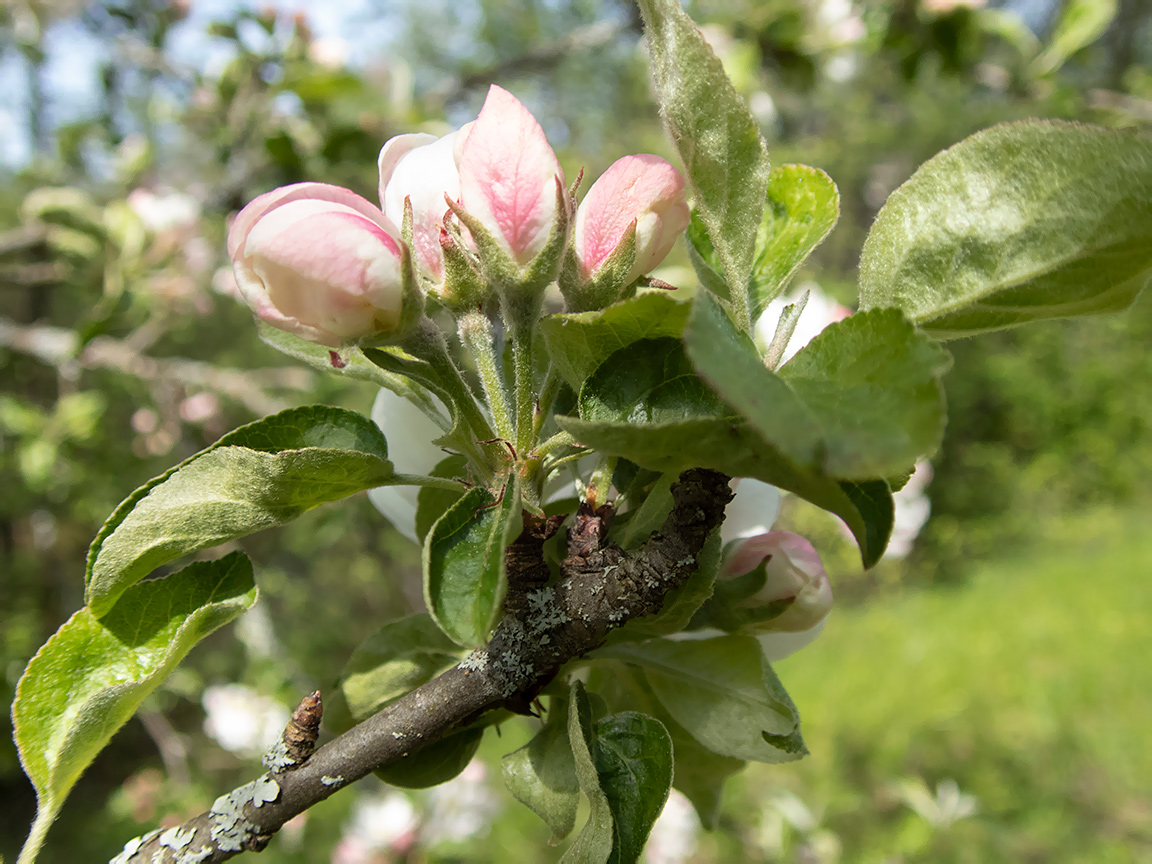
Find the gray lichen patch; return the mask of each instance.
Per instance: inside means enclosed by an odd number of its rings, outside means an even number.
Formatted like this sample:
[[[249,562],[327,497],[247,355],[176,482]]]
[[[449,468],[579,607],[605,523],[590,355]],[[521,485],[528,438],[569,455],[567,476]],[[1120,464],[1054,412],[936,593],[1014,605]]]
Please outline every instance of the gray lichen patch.
[[[343,784],[344,780],[341,774],[336,776],[322,775],[320,782],[326,786],[337,786]]]
[[[207,845],[202,845],[196,850],[186,849],[175,855],[174,864],[200,864],[212,855],[213,849]]]
[[[488,657],[487,652],[480,650],[472,650],[464,659],[460,661],[459,667],[467,671],[481,671],[486,668],[488,661]]]
[[[221,851],[241,851],[249,837],[259,833],[256,827],[244,816],[244,807],[249,804],[258,809],[265,803],[275,801],[280,795],[279,785],[269,775],[265,775],[217,799],[211,809],[211,837]]]
[[[158,844],[162,847],[168,847],[174,850],[180,850],[189,845],[195,837],[196,829],[192,828],[182,832],[179,827],[174,827],[163,832],[158,839]]]
[[[286,743],[279,738],[276,743],[262,756],[262,764],[273,773],[279,773],[297,764],[297,760],[289,754]]]
[[[140,837],[133,838],[126,843],[121,852],[110,861],[109,864],[128,864],[142,846],[161,833],[160,829],[156,829]]]

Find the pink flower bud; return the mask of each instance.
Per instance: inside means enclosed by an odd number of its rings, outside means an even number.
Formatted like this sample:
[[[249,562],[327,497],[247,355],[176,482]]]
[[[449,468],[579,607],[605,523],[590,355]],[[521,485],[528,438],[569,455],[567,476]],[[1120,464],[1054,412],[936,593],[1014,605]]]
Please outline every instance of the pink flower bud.
[[[440,234],[448,208],[445,195],[456,201],[460,196],[460,181],[454,153],[456,140],[461,133],[467,133],[468,126],[438,139],[431,135],[418,133],[400,135],[388,140],[379,155],[380,198],[384,213],[397,225],[403,224],[405,199],[410,199],[413,213],[412,246],[419,266],[435,281],[439,282],[443,274]]]
[[[732,578],[744,575],[764,565],[766,578],[765,584],[755,595],[742,603],[746,607],[761,606],[792,600],[782,613],[755,623],[754,629],[760,632],[797,632],[809,630],[821,622],[832,608],[833,600],[830,582],[817,552],[806,539],[790,532],[772,531],[741,541],[728,555],[724,565],[724,577]]]
[[[337,347],[394,331],[401,320],[404,281],[400,241],[394,225],[371,203],[344,188],[318,183],[302,183],[276,189],[253,200],[238,214],[228,234],[228,249],[242,296],[255,313],[268,324],[324,346]]]
[[[685,181],[679,172],[667,161],[653,154],[628,155],[616,161],[589,190],[578,210],[575,224],[574,245],[582,276],[588,279],[604,263],[617,247],[631,224],[636,223],[635,260],[626,285],[655,268],[667,255],[689,224],[690,210],[684,199]]]
[[[517,264],[527,264],[546,246],[557,217],[557,183],[565,184],[562,169],[538,122],[516,98],[502,88],[492,85],[477,120],[457,138],[460,199],[463,209],[482,224]]]

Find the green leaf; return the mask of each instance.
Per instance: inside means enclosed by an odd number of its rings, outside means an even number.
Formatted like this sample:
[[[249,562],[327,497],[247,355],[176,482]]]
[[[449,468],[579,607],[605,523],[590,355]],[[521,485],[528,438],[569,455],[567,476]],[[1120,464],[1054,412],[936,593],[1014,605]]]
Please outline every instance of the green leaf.
[[[585,379],[612,353],[640,340],[664,336],[679,337],[687,319],[690,305],[675,301],[662,294],[651,293],[641,295],[613,304],[600,311],[546,316],[541,320],[540,327],[550,357],[563,378],[578,392]]]
[[[554,845],[569,834],[574,827],[579,801],[579,788],[572,746],[569,740],[567,700],[552,696],[545,725],[528,744],[505,756],[502,762],[502,771],[505,784],[513,796],[539,816],[548,826],[552,833],[549,843]]]
[[[753,267],[750,288],[753,321],[757,320],[771,301],[783,291],[789,279],[836,224],[839,214],[839,195],[835,184],[825,172],[807,165],[791,164],[773,168],[768,177],[767,200],[756,241],[756,255]]]
[[[567,724],[568,736],[572,749],[576,776],[579,786],[589,801],[590,813],[587,823],[560,860],[562,864],[607,864],[614,847],[614,829],[612,812],[607,796],[602,788],[594,759],[596,744],[589,699],[582,684],[578,681],[571,686]]]
[[[802,744],[797,749],[799,719],[796,711],[753,637],[725,636],[712,639],[684,641],[659,640],[602,647],[592,654],[640,666],[655,696],[678,724],[710,751],[737,759],[773,763],[791,761],[803,755]]]
[[[860,266],[860,301],[862,309],[897,306],[912,320],[940,338],[952,338],[1041,320],[1117,311],[1129,305],[1152,275],[1152,142],[1134,134],[1057,121],[1029,121],[999,125],[971,136],[928,161],[890,197],[876,219],[863,250]]]
[[[702,417],[650,425],[637,425],[625,422],[590,422],[574,417],[561,416],[557,418],[559,426],[584,444],[606,454],[624,457],[654,471],[678,473],[693,467],[709,468],[737,477],[753,477],[797,495],[842,518],[857,540],[865,568],[873,566],[882,555],[891,531],[892,513],[891,497],[883,481],[852,482],[842,481],[801,469],[771,450],[747,424],[737,418]],[[863,487],[869,491],[861,500],[868,508],[861,511],[857,497],[848,493]]]
[[[450,427],[443,412],[426,390],[404,375],[383,369],[369,361],[360,350],[349,350],[338,352],[340,366],[333,366],[331,349],[309,342],[291,334],[260,322],[257,327],[261,341],[298,361],[322,372],[337,374],[353,379],[367,381],[390,390],[398,395],[411,401],[436,423],[446,430]]]
[[[457,644],[474,647],[483,645],[500,612],[507,589],[504,551],[522,530],[522,512],[517,474],[511,473],[500,502],[487,490],[477,487],[466,492],[434,525],[425,538],[423,554],[424,594],[427,606],[438,626]]]
[[[453,503],[457,502],[463,493],[459,491],[424,485],[418,492],[415,520],[415,532],[421,543],[433,525]],[[466,457],[459,455],[451,455],[437,464],[430,476],[445,478],[463,478],[468,476],[468,463]]]
[[[898,472],[922,455],[936,451],[942,434],[945,416],[940,376],[948,369],[949,357],[934,341],[918,333],[897,309],[858,313],[825,329],[776,374],[765,367],[748,339],[737,331],[716,299],[704,292],[697,295],[684,337],[687,352],[697,371],[782,455],[801,466],[840,478],[867,479]]]
[[[633,708],[654,717],[665,727],[672,741],[674,761],[673,786],[686,795],[697,810],[703,825],[711,831],[717,826],[723,788],[726,778],[745,767],[747,762],[712,752],[703,746],[675,721],[655,696],[642,671],[637,667],[615,661],[598,660],[590,671],[588,686],[605,700],[610,710]]]
[[[486,727],[480,726],[459,731],[421,749],[414,754],[374,772],[383,781],[393,786],[411,789],[425,789],[447,782],[460,774],[472,760],[480,744]]]
[[[750,113],[697,25],[683,10],[678,0],[640,0],[657,100],[667,128],[682,159],[695,202],[715,249],[729,287],[744,289],[751,273],[756,233],[761,220],[770,167],[767,148]],[[750,330],[751,319],[741,325]]]
[[[386,623],[357,647],[341,674],[340,687],[352,720],[358,723],[379,711],[385,704],[430,680],[460,659],[460,649],[446,637],[428,614],[420,613]]]
[[[94,540],[88,552],[86,602],[96,615],[107,614],[123,591],[157,567],[188,553],[291,521],[309,509],[391,481],[394,476],[384,437],[374,423],[355,412],[324,406],[308,406],[282,412],[240,428],[134,492],[111,515]]]
[[[1077,52],[1102,37],[1116,16],[1119,4],[1116,0],[1070,0],[1065,5],[1047,46],[1032,62],[1032,74],[1043,76],[1055,71]]]
[[[116,732],[198,641],[251,607],[257,597],[250,561],[238,552],[215,561],[195,563],[172,575],[127,588],[116,607],[101,619],[86,607],[74,614],[33,657],[19,682],[12,711],[16,741],[24,768],[38,792],[38,814],[21,860],[32,860],[48,828],[76,780]]]
[[[648,425],[700,416],[726,416],[731,414],[718,396],[695,373],[678,338],[665,337],[639,341],[610,355],[584,384],[579,394],[579,412],[582,419],[604,422],[620,421]]]
[[[612,852],[609,861],[615,864],[631,864],[638,861],[653,825],[663,809],[671,787],[673,768],[672,742],[667,731],[656,718],[633,711],[612,714],[597,722],[595,728],[596,751],[595,763],[600,785],[611,809],[614,827]]]
[[[868,481],[847,484],[814,467],[801,467],[763,439],[748,423],[718,401],[714,393],[689,369],[683,345],[670,338],[639,341],[611,355],[584,385],[580,398],[582,418],[559,415],[556,423],[582,443],[608,455],[621,456],[648,470],[676,474],[693,467],[711,468],[735,477],[750,476],[794,493],[844,519],[860,546],[865,568],[872,566],[882,555],[891,529],[891,502],[885,486]],[[869,506],[863,510],[850,492],[859,486],[870,491],[862,500]]]

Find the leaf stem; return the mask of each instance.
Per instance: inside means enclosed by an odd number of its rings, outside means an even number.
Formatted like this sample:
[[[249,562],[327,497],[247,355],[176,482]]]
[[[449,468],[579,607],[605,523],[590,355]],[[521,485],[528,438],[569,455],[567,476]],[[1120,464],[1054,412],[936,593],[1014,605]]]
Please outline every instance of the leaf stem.
[[[492,322],[482,311],[471,311],[461,316],[459,323],[459,332],[462,343],[475,359],[488,404],[496,424],[497,436],[509,441],[513,440],[514,430],[502,371],[496,356]]]

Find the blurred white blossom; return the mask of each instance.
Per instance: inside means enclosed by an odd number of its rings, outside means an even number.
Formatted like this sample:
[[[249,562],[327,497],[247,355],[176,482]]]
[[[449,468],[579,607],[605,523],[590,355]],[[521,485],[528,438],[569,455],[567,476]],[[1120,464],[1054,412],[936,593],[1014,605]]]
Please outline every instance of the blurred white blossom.
[[[661,813],[653,826],[642,856],[646,864],[682,864],[691,860],[697,849],[701,824],[694,808],[688,798],[677,790],[672,789]]]
[[[201,702],[206,715],[203,727],[205,732],[228,751],[246,756],[253,756],[262,753],[278,739],[290,716],[288,709],[275,700],[245,685],[232,683],[223,685],[213,685],[204,689]]]
[[[409,797],[400,791],[390,790],[382,793],[360,796],[356,802],[343,834],[331,857],[331,864],[366,864],[386,860],[375,854],[381,852],[405,853],[416,842],[420,817]]]
[[[421,841],[429,845],[445,842],[462,842],[476,836],[487,834],[490,826],[503,806],[488,781],[486,766],[478,759],[473,759],[460,775],[448,782],[434,788],[429,795],[429,810],[421,831]]]

